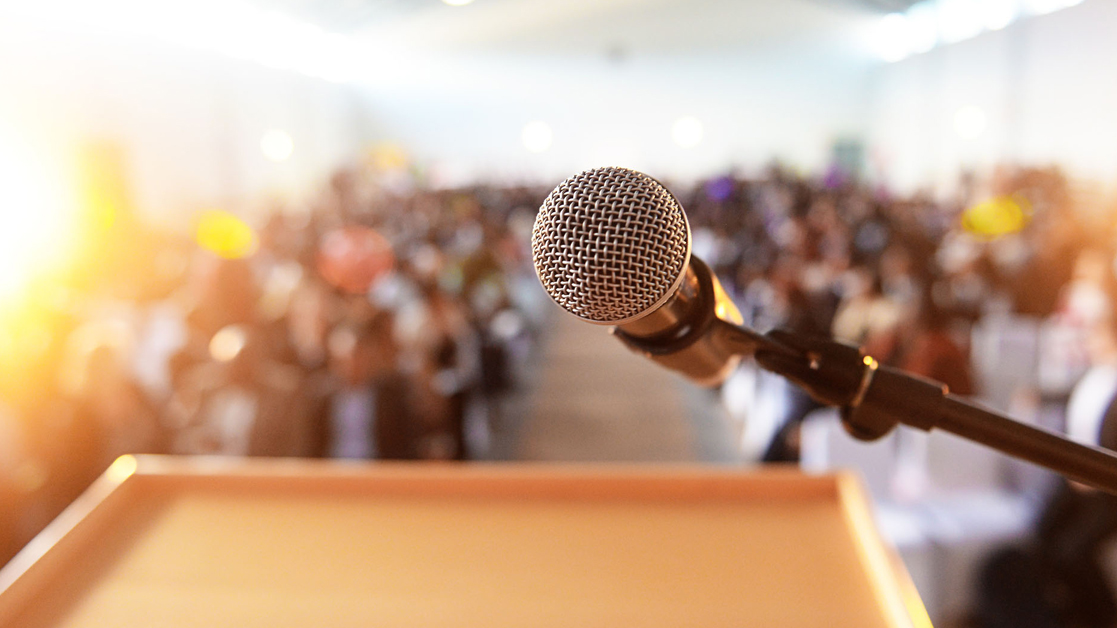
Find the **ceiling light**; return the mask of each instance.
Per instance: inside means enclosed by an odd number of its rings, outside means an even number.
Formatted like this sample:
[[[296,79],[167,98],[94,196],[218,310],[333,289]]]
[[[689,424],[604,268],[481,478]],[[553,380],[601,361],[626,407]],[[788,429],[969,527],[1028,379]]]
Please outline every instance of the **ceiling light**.
[[[676,144],[684,148],[690,148],[698,145],[701,141],[703,137],[703,125],[698,119],[692,116],[685,116],[676,120],[672,128],[672,136]]]
[[[540,153],[545,151],[550,148],[553,138],[553,134],[550,127],[547,123],[540,121],[533,121],[526,124],[522,131],[521,137],[523,144],[528,151],[535,153]]]
[[[278,129],[269,129],[262,137],[260,143],[261,150],[266,158],[272,161],[277,162],[285,161],[293,154],[293,141],[290,135],[285,131]]]
[[[909,20],[903,14],[893,13],[882,18],[876,26],[875,31],[872,36],[872,45],[877,54],[884,60],[891,63],[899,61],[907,57],[912,52],[911,29]]]
[[[939,17],[940,37],[946,43],[953,43],[974,37],[982,32],[982,26],[978,12],[974,10],[974,4],[969,0],[939,0]]]
[[[1018,17],[1020,10],[1020,0],[981,0],[977,7],[982,25],[989,30],[1000,30],[1008,26]]]
[[[954,118],[954,127],[957,134],[962,140],[972,140],[981,136],[987,128],[987,117],[985,112],[981,108],[971,105],[959,108],[956,112]]]
[[[1032,15],[1042,15],[1054,12],[1067,6],[1066,0],[1024,0],[1024,5],[1027,12]]]
[[[933,1],[927,0],[912,6],[906,13],[907,25],[907,48],[909,52],[917,54],[927,52],[933,49],[938,41],[939,34],[937,9]]]

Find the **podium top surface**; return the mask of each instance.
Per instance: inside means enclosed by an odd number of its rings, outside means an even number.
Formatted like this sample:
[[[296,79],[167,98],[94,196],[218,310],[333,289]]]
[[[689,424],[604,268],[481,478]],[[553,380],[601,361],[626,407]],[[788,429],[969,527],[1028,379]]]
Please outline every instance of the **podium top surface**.
[[[290,626],[467,627],[852,626],[861,628],[929,625],[923,607],[894,555],[880,543],[857,481],[846,475],[806,476],[791,470],[749,472],[690,467],[338,464],[285,461],[182,460],[156,457],[124,458],[0,573],[0,625],[28,627],[279,627]]]

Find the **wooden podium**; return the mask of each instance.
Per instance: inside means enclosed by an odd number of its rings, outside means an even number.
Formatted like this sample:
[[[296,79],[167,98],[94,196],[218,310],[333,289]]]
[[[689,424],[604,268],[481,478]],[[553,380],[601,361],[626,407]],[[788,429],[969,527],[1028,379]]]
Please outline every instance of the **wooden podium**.
[[[677,627],[928,627],[926,612],[898,560],[879,540],[857,480],[848,475],[806,476],[790,469],[750,472],[691,467],[339,464],[319,462],[123,457],[91,489],[0,572],[0,626],[117,628],[147,626],[164,628],[347,627],[591,628]]]

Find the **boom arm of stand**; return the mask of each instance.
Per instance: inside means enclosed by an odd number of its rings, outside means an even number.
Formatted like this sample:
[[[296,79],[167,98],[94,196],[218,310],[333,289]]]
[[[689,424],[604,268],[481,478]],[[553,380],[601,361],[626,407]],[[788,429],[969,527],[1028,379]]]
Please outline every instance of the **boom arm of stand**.
[[[1052,432],[1018,422],[949,393],[944,384],[878,364],[855,347],[827,339],[803,338],[780,329],[766,334],[767,343],[755,343],[755,333],[741,328],[738,342],[742,348],[755,347],[755,358],[762,367],[792,380],[819,402],[841,408],[842,424],[850,434],[862,440],[874,440],[883,436],[900,423],[926,431],[938,428],[1013,456],[1048,468],[1068,478],[1117,495],[1117,454],[1101,448],[1080,444]],[[723,328],[727,338],[733,338],[733,332]],[[770,345],[779,345],[781,350],[770,350]]]

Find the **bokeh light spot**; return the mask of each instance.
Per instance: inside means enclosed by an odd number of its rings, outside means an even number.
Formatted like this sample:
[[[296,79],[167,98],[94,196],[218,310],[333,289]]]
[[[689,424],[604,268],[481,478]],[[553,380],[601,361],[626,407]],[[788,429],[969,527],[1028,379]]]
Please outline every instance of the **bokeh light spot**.
[[[210,210],[202,213],[198,221],[196,236],[198,244],[202,247],[226,259],[236,259],[250,256],[256,251],[258,244],[258,239],[253,229],[237,216],[221,210]]]
[[[208,347],[210,355],[217,362],[226,363],[230,362],[237,357],[247,344],[247,333],[241,326],[231,325],[221,329],[212,337]]]
[[[553,133],[550,126],[546,123],[541,121],[533,121],[526,124],[523,129],[521,136],[523,144],[530,152],[537,153],[543,152],[550,148],[553,140]]]
[[[293,154],[294,144],[290,135],[285,131],[278,129],[270,129],[263,134],[260,143],[261,150],[266,158],[275,162],[281,162],[287,160]]]
[[[378,170],[385,171],[394,171],[403,170],[407,168],[409,161],[407,154],[399,145],[392,143],[381,143],[374,146],[368,153],[368,165]]]
[[[978,138],[985,132],[988,122],[986,114],[982,109],[976,106],[970,105],[959,108],[956,112],[953,121],[955,130],[959,137],[965,140],[972,140]]]
[[[353,225],[329,232],[323,236],[320,242],[317,266],[319,272],[327,282],[347,292],[356,294],[367,292],[374,283],[393,269],[395,262],[395,257],[390,242],[376,231],[367,227]]]
[[[1012,197],[1002,196],[979,203],[967,209],[962,215],[962,226],[967,232],[986,238],[994,238],[1018,232],[1028,224],[1030,216],[1027,204]]]
[[[672,137],[676,144],[683,148],[691,148],[697,146],[703,139],[704,131],[702,123],[696,118],[692,116],[685,116],[676,120],[672,127]]]

